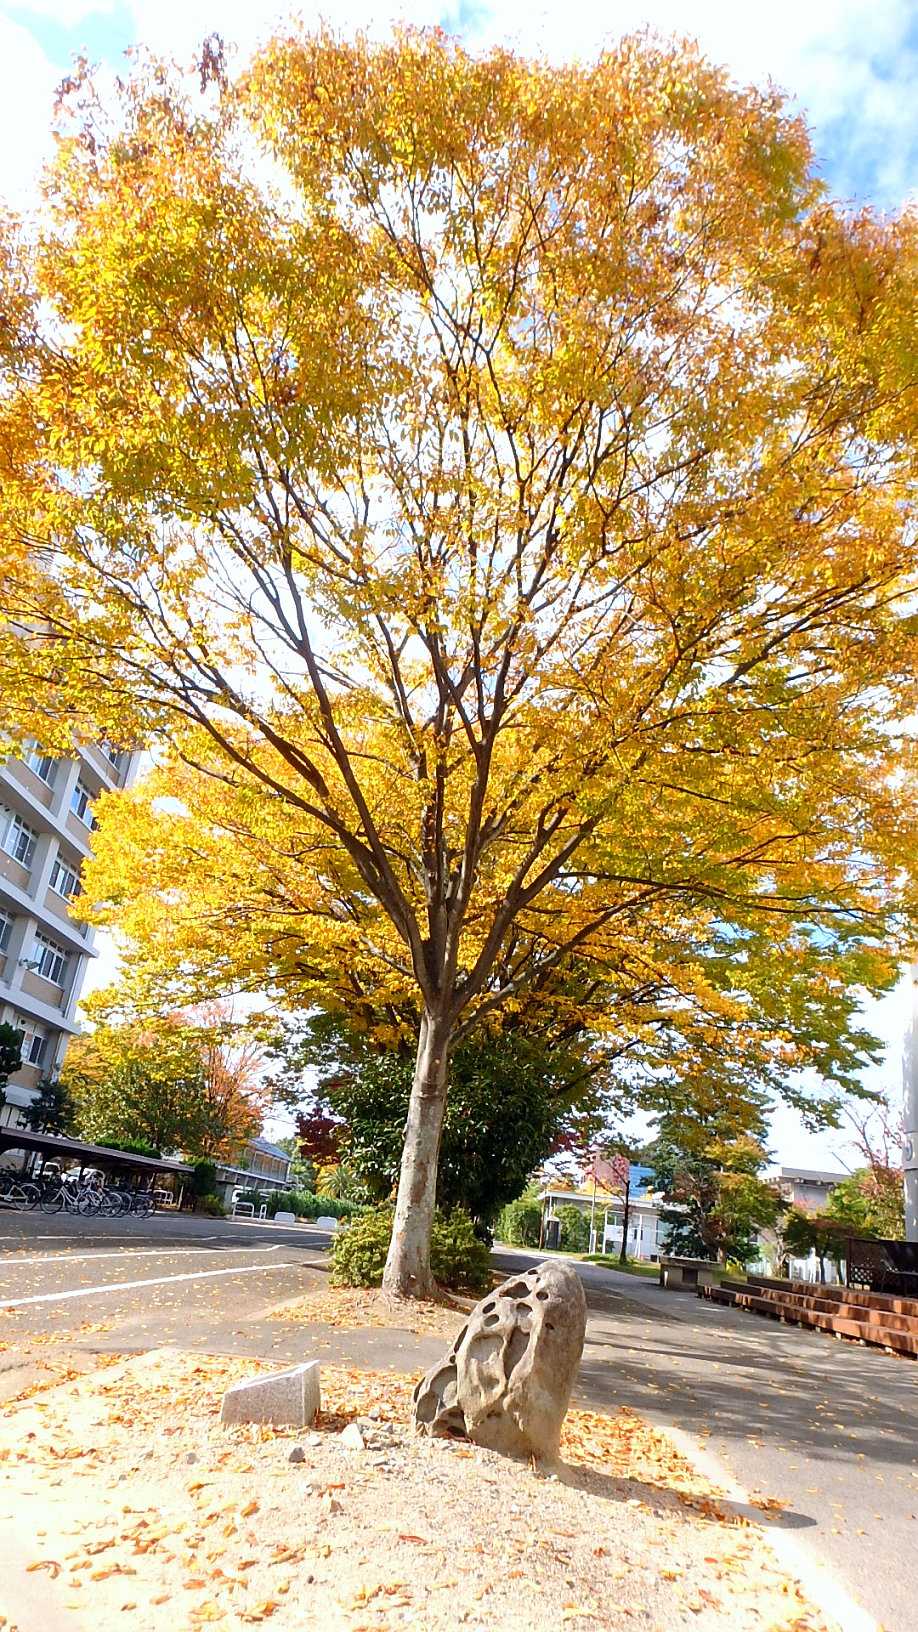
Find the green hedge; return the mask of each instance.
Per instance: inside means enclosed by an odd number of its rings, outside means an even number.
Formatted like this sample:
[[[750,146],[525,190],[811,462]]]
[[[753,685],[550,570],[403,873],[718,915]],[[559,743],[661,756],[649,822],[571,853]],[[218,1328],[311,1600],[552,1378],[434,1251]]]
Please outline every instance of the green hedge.
[[[492,1280],[490,1255],[486,1245],[476,1236],[470,1215],[457,1209],[448,1215],[436,1214],[431,1239],[431,1266],[436,1281],[451,1290],[481,1292],[489,1288]],[[388,1205],[365,1213],[335,1235],[331,1250],[332,1264],[331,1283],[340,1286],[376,1287],[381,1283],[390,1242],[394,1212]]]
[[[541,1202],[537,1194],[527,1192],[522,1196],[505,1206],[498,1217],[495,1227],[497,1238],[513,1245],[538,1248],[540,1240],[541,1216]]]
[[[195,1211],[208,1216],[219,1217],[226,1217],[227,1209],[221,1197],[215,1193],[208,1193],[197,1198],[195,1205]]]
[[[246,1202],[252,1202],[258,1210],[262,1204],[266,1205],[268,1217],[273,1218],[278,1211],[292,1212],[298,1219],[315,1219],[321,1216],[348,1219],[367,1210],[359,1204],[302,1191],[278,1192],[260,1192],[254,1189],[247,1189],[239,1192],[237,1199]]]
[[[590,1228],[588,1216],[573,1205],[568,1205],[561,1208],[558,1215],[560,1223],[560,1245],[562,1250],[573,1253],[587,1252],[589,1248]]]

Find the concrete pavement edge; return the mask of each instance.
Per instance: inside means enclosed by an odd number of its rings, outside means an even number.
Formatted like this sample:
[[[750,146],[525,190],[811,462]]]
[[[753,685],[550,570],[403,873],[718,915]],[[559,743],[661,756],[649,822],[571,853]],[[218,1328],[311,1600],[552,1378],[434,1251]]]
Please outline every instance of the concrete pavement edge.
[[[750,1494],[736,1480],[724,1463],[706,1449],[689,1433],[671,1424],[658,1424],[657,1428],[671,1440],[682,1455],[712,1483],[718,1485],[725,1493],[721,1505],[756,1524],[762,1531],[781,1565],[798,1581],[815,1608],[837,1622],[842,1632],[884,1632],[881,1624],[852,1597],[848,1590],[823,1563],[776,1521],[754,1503]]]

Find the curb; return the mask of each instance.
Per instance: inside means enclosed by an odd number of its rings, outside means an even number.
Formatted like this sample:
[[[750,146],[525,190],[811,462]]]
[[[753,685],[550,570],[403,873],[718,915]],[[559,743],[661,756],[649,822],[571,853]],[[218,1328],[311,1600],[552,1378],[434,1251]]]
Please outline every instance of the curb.
[[[780,1563],[799,1583],[815,1608],[828,1618],[836,1621],[842,1632],[884,1632],[880,1623],[854,1599],[832,1572],[773,1518],[754,1503],[749,1493],[740,1485],[722,1462],[698,1443],[691,1434],[670,1424],[655,1424],[675,1445],[682,1455],[713,1483],[721,1487],[725,1493],[719,1505],[756,1524],[763,1533]]]

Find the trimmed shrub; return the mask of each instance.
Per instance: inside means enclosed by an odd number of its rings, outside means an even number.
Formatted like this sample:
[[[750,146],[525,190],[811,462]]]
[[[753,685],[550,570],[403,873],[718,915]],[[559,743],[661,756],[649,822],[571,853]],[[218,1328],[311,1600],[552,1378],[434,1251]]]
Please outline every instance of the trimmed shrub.
[[[365,1213],[337,1232],[331,1246],[332,1268],[330,1278],[332,1284],[338,1286],[375,1287],[381,1283],[390,1241],[395,1209],[385,1206]]]
[[[586,1252],[589,1247],[589,1219],[576,1207],[570,1205],[560,1209],[558,1216],[560,1223],[560,1246],[563,1251],[575,1253]]]
[[[215,1193],[209,1193],[198,1198],[195,1205],[195,1211],[214,1217],[225,1217],[227,1210],[223,1200]]]
[[[541,1217],[541,1204],[536,1193],[528,1191],[503,1208],[495,1225],[497,1238],[513,1245],[528,1247],[538,1247],[540,1239]]]
[[[437,1281],[452,1290],[482,1293],[491,1286],[491,1262],[488,1247],[476,1233],[473,1222],[468,1213],[458,1208],[446,1215],[436,1215],[431,1238],[431,1267]]]
[[[450,1290],[482,1292],[491,1285],[491,1264],[488,1249],[475,1233],[473,1222],[467,1214],[458,1209],[448,1215],[436,1214],[431,1241],[431,1267],[436,1280]],[[331,1281],[333,1285],[375,1287],[381,1283],[391,1237],[394,1209],[388,1205],[366,1212],[337,1233],[331,1248],[332,1264]]]
[[[215,1195],[216,1176],[217,1172],[216,1164],[212,1160],[204,1158],[195,1162],[193,1169],[190,1183],[191,1193],[196,1200]]]
[[[237,1197],[240,1201],[253,1203],[257,1211],[264,1203],[268,1218],[273,1218],[277,1211],[293,1212],[296,1218],[313,1220],[321,1216],[333,1217],[337,1219],[347,1219],[358,1215],[367,1209],[358,1204],[301,1191],[277,1192],[262,1192],[252,1188],[239,1191]]]

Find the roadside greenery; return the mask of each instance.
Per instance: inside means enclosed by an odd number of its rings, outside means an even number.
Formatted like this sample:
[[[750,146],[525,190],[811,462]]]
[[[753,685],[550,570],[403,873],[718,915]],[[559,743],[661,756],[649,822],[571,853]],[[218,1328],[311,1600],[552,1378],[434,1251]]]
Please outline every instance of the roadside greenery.
[[[73,1131],[76,1111],[73,1097],[64,1083],[58,1078],[44,1077],[39,1083],[35,1097],[22,1113],[26,1127],[33,1131],[55,1134],[66,1134]]]
[[[437,1175],[437,1199],[440,1212],[462,1206],[477,1223],[482,1234],[493,1226],[501,1208],[519,1196],[531,1172],[551,1153],[575,1141],[583,1143],[596,1123],[596,1092],[583,1041],[557,1042],[532,1029],[474,1035],[457,1043],[450,1061],[450,1093],[444,1118]],[[278,1098],[295,1108],[302,1105],[302,1083],[305,1073],[318,1073],[319,1087],[297,1117],[303,1155],[320,1164],[321,1190],[379,1202],[389,1199],[397,1186],[414,1070],[414,1056],[409,1046],[382,1045],[339,1014],[318,1013],[292,1023],[278,1047],[284,1070],[273,1082]]]
[[[118,1139],[103,1133],[91,1141],[100,1146],[109,1149],[152,1158],[161,1157],[162,1150],[144,1139]]]
[[[538,1247],[541,1229],[541,1205],[537,1186],[531,1184],[517,1199],[507,1204],[501,1211],[495,1223],[496,1238],[509,1244],[525,1247]]]
[[[206,1216],[221,1217],[226,1216],[227,1208],[222,1198],[214,1192],[208,1192],[196,1199],[195,1204],[195,1211]]]
[[[691,1112],[688,1107],[671,1106],[659,1120],[661,1134],[651,1149],[655,1184],[666,1200],[659,1217],[668,1227],[668,1250],[677,1255],[744,1264],[757,1255],[760,1231],[776,1227],[785,1206],[775,1185],[761,1177],[769,1158],[762,1142],[765,1129],[765,1108],[752,1093],[744,1101],[739,1097]]]
[[[780,1234],[782,1249],[785,1255],[806,1258],[814,1252],[818,1262],[820,1283],[826,1281],[826,1260],[832,1260],[837,1270],[846,1253],[848,1236],[852,1233],[849,1226],[824,1214],[808,1213],[802,1209],[793,1207],[786,1212]]]
[[[851,1234],[873,1236],[891,1240],[902,1240],[905,1235],[905,1216],[903,1174],[901,1168],[874,1165],[857,1169],[834,1187],[828,1198],[826,1209],[827,1216],[845,1225]]]
[[[572,1205],[568,1205],[561,1208],[558,1214],[560,1225],[560,1245],[562,1250],[576,1255],[585,1252],[589,1247],[590,1228],[588,1216],[580,1209]]]
[[[449,1290],[482,1293],[492,1284],[492,1274],[489,1250],[476,1234],[471,1218],[459,1208],[449,1214],[435,1214],[431,1243],[431,1264],[436,1282]],[[394,1209],[387,1205],[365,1213],[337,1233],[331,1247],[332,1268],[331,1281],[334,1286],[381,1286],[392,1233]]]
[[[258,1208],[265,1204],[267,1217],[273,1218],[278,1211],[292,1212],[295,1217],[312,1220],[324,1216],[340,1219],[347,1219],[358,1216],[366,1210],[363,1205],[345,1200],[303,1191],[260,1191],[254,1187],[239,1191],[237,1199],[243,1202],[250,1202]]]
[[[236,1047],[236,1030],[215,1007],[198,1017],[175,1013],[153,1019],[123,1016],[114,1009],[114,992],[92,998],[88,1005],[97,1019],[96,1027],[71,1041],[61,1072],[61,1086],[73,1107],[72,1123],[79,1136],[95,1142],[116,1142],[125,1148],[138,1142],[152,1147],[158,1153],[176,1151],[192,1158],[232,1157],[260,1127],[266,1095],[257,1074],[257,1052],[248,1041]]]
[[[0,1109],[5,1103],[5,1089],[9,1076],[20,1068],[22,1060],[23,1031],[4,1021],[0,1026]]]

